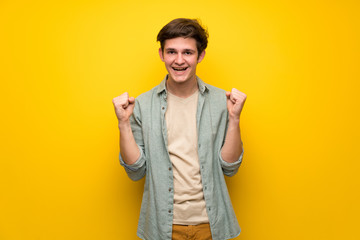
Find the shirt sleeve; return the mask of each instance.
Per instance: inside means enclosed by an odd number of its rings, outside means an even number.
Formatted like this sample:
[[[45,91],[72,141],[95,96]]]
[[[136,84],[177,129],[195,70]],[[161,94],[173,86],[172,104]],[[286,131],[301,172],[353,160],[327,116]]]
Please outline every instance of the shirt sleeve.
[[[140,113],[139,108],[139,103],[140,102],[136,101],[133,113],[131,117],[130,116],[130,121],[131,127],[135,141],[138,147],[140,152],[140,156],[136,161],[135,163],[131,164],[126,164],[123,160],[121,156],[121,154],[119,154],[119,158],[121,166],[123,166],[129,178],[135,181],[139,180],[143,177],[145,176],[146,170],[146,158],[144,148],[144,142],[142,133],[142,129]]]
[[[140,156],[135,163],[134,163],[130,165],[125,163],[122,158],[121,155],[122,154],[119,154],[119,158],[121,166],[123,166],[129,178],[135,181],[140,180],[145,174],[146,167],[145,164],[146,162],[143,151],[142,150],[138,145],[140,152]]]
[[[236,174],[242,162],[242,161],[244,150],[242,152],[238,160],[232,163],[227,162],[224,160],[223,159],[221,155],[221,149],[219,152],[219,157],[221,165],[223,172],[225,175],[230,177]]]

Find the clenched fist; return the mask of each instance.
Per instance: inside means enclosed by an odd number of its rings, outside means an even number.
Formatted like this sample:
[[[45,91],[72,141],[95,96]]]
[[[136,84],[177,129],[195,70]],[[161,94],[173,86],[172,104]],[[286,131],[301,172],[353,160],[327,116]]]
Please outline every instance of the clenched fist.
[[[245,94],[234,88],[233,88],[231,92],[226,92],[227,100],[227,106],[229,113],[230,117],[235,117],[233,118],[239,119],[240,115],[244,105],[245,101],[247,97],[246,94]]]
[[[119,123],[123,123],[128,122],[129,119],[133,111],[135,104],[135,98],[133,97],[129,97],[128,93],[126,92],[121,95],[117,97],[116,97],[112,100],[115,110],[116,115],[118,119]]]

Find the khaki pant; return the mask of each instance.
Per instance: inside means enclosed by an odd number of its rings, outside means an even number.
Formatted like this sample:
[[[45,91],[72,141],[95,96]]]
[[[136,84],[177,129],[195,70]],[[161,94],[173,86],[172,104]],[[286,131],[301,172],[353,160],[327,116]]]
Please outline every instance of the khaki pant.
[[[203,224],[195,225],[173,225],[172,236],[172,240],[210,240],[212,239],[211,234],[210,225],[207,223]]]

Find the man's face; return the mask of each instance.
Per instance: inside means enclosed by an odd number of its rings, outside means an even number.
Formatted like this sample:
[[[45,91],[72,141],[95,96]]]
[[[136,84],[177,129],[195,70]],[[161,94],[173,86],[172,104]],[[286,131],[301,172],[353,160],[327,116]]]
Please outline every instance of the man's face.
[[[205,54],[205,50],[198,57],[198,51],[196,45],[196,40],[193,38],[187,38],[180,37],[176,38],[165,40],[164,48],[163,52],[160,47],[159,54],[161,59],[165,64],[167,70],[169,74],[168,80],[177,83],[183,83],[197,79],[196,78],[196,70],[197,64],[201,62]]]

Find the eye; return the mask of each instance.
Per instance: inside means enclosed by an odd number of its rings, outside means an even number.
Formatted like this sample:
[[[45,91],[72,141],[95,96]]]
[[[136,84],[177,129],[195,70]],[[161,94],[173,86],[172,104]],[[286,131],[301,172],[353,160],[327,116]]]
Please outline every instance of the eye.
[[[168,54],[175,54],[175,51],[171,50],[167,51]]]
[[[192,52],[188,51],[183,54],[187,55],[192,55]]]

